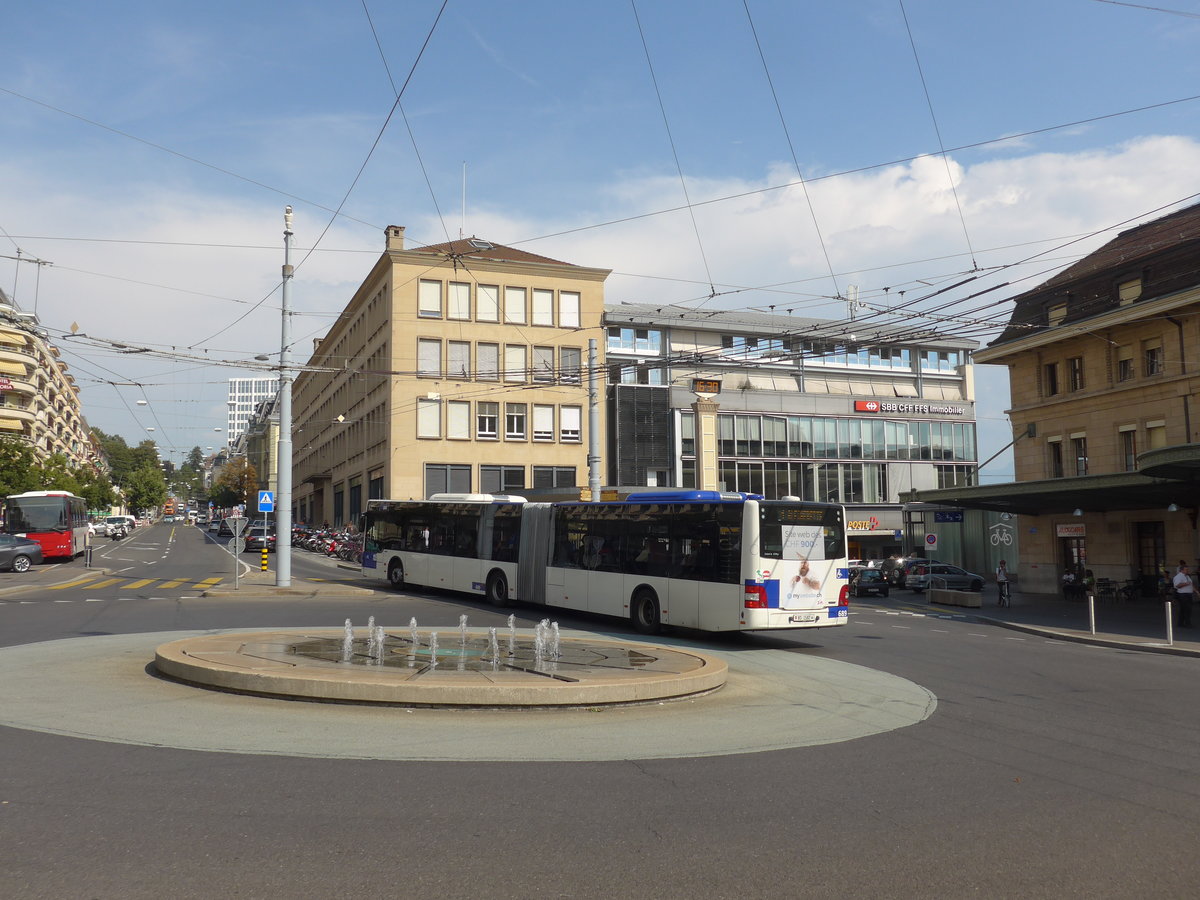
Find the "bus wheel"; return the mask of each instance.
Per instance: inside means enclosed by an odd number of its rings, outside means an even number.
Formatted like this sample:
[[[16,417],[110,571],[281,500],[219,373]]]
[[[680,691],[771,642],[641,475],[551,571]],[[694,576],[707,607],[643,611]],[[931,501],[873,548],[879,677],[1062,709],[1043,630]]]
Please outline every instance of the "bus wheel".
[[[494,606],[501,608],[508,606],[509,600],[508,586],[505,575],[501,572],[494,572],[489,575],[486,585],[486,599]]]
[[[657,634],[661,629],[660,615],[658,599],[653,591],[643,587],[634,593],[630,606],[630,618],[633,628],[638,632],[644,634]]]
[[[405,582],[402,564],[397,560],[393,560],[390,564],[388,570],[388,580],[392,587],[399,589],[404,587]]]
[[[13,558],[11,566],[13,572],[20,573],[27,572],[31,567],[31,558],[25,555],[18,555]]]

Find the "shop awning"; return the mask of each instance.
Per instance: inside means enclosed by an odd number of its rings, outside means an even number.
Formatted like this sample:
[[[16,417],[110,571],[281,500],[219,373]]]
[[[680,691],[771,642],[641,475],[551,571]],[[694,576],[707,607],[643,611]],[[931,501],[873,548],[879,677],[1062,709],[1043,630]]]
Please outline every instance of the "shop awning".
[[[0,429],[8,430],[23,431],[24,429],[24,423],[19,420],[4,417],[0,417]]]
[[[28,378],[28,370],[23,364],[2,360],[0,360],[0,374],[4,374],[16,376],[24,380]]]

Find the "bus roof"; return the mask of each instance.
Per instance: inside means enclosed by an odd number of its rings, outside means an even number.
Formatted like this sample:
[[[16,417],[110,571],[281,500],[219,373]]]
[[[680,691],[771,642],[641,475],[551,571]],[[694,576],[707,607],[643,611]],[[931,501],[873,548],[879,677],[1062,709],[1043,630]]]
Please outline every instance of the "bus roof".
[[[624,502],[633,503],[703,503],[726,502],[743,502],[748,499],[762,500],[764,495],[740,492],[726,492],[706,490],[675,490],[673,491],[655,491],[639,492],[628,495]]]

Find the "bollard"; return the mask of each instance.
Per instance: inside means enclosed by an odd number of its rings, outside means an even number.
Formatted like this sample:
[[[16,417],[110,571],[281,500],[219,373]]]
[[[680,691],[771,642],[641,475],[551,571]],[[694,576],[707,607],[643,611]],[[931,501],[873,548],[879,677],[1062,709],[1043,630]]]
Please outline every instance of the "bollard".
[[[268,548],[264,546],[261,551],[261,571],[266,572],[268,571]]]
[[[1090,631],[1091,634],[1096,634],[1095,615],[1095,600],[1094,593],[1090,592],[1087,595],[1088,608]]]
[[[1172,604],[1170,600],[1164,602],[1165,610],[1167,645],[1173,645],[1172,614]]]

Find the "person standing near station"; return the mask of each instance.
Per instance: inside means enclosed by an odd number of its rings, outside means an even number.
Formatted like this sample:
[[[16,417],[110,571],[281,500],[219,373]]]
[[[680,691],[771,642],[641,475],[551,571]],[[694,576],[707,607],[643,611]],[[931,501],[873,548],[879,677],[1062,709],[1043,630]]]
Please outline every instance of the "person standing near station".
[[[1176,603],[1178,607],[1178,627],[1191,629],[1192,625],[1191,618],[1195,587],[1187,565],[1182,562],[1172,582],[1175,594]]]
[[[999,592],[997,606],[1011,606],[1011,585],[1007,568],[1006,561],[1001,558],[996,571],[996,579]]]

